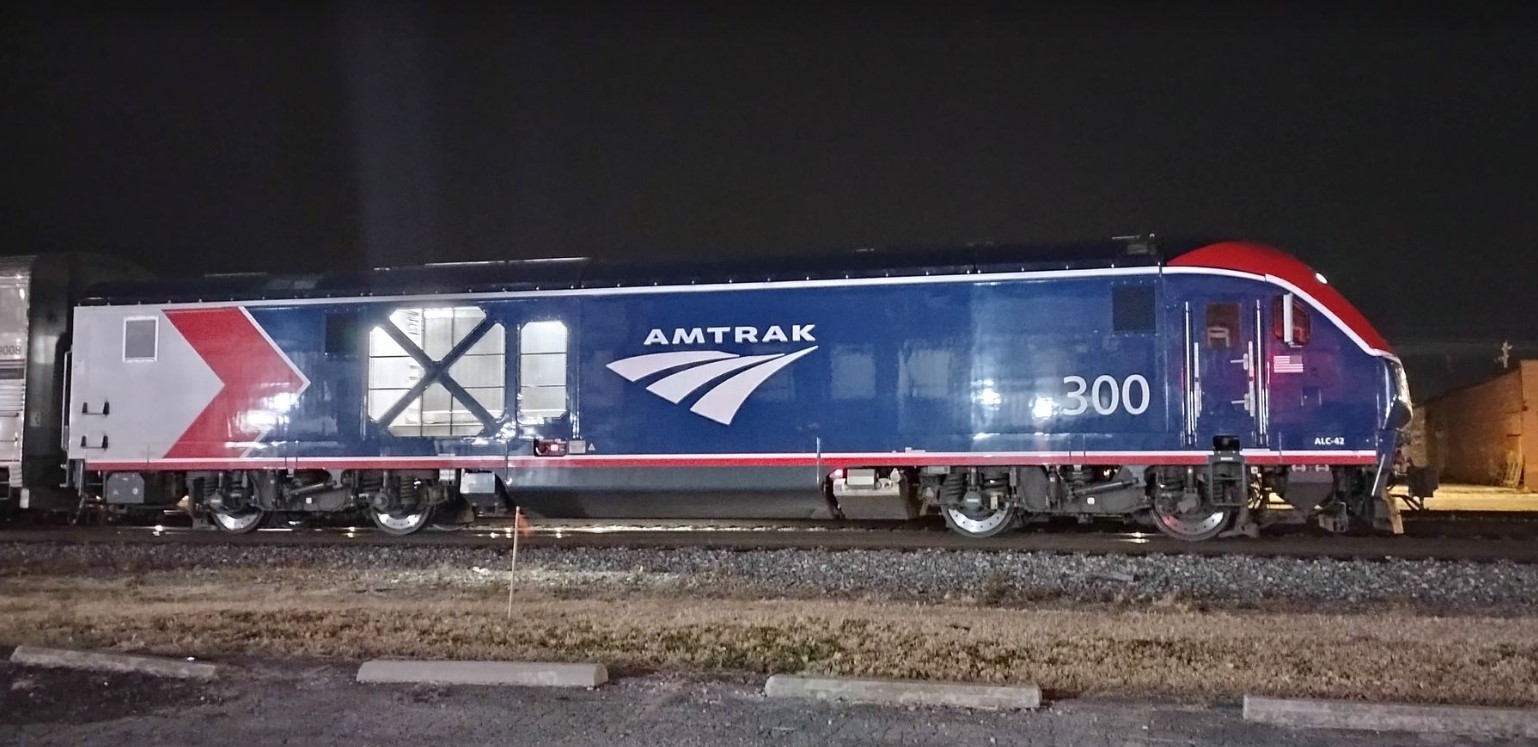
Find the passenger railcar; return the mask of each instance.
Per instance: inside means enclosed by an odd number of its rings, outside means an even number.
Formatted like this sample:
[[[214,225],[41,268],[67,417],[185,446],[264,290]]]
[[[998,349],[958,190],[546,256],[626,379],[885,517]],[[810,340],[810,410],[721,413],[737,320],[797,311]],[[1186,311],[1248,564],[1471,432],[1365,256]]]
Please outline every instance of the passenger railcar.
[[[184,504],[226,531],[250,531],[272,513],[366,510],[385,532],[412,533],[431,521],[523,508],[547,516],[913,517],[936,511],[959,533],[987,537],[1047,515],[1128,516],[1193,541],[1254,528],[1262,496],[1273,493],[1324,527],[1391,526],[1396,516],[1383,488],[1409,407],[1403,371],[1381,336],[1321,275],[1282,251],[1251,243],[1222,241],[1164,255],[1148,240],[1042,249],[993,247],[676,266],[567,260],[428,266],[319,277],[229,277],[174,284],[135,282],[103,285],[74,309],[63,483],[85,500],[124,509]]]

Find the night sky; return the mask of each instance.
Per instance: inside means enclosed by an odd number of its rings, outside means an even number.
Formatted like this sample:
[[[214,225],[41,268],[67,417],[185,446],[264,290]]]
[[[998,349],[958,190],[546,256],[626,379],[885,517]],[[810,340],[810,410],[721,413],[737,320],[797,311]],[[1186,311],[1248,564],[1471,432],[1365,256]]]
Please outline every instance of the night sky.
[[[122,256],[166,275],[237,271],[307,271],[416,262],[576,255],[684,257],[924,244],[1047,242],[1138,233],[1247,237],[1280,245],[1318,267],[1393,339],[1538,336],[1538,15],[1519,4],[1462,3],[1438,13],[1239,3],[1148,10],[1090,3],[1003,13],[989,5],[877,10],[682,10],[603,5],[414,4],[358,1],[228,9],[222,3],[140,4],[132,12],[42,3],[6,14],[0,58],[4,100],[0,113],[0,229],[7,254],[83,249]]]

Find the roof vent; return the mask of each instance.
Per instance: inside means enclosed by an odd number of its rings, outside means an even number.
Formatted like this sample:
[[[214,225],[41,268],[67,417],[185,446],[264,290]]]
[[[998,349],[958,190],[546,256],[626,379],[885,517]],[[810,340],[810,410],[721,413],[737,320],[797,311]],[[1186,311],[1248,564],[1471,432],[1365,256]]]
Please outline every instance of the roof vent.
[[[1113,240],[1123,242],[1125,254],[1129,256],[1148,256],[1156,253],[1156,244],[1155,235],[1151,233],[1144,235],[1115,236]]]

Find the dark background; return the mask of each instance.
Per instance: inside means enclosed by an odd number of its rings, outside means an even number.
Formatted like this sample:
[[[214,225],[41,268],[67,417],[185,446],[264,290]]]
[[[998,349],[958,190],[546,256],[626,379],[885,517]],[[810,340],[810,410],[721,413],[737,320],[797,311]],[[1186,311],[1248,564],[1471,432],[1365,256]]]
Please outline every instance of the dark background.
[[[293,4],[10,5],[2,21],[0,139],[0,255],[84,249],[126,257],[166,276],[235,271],[303,271],[435,261],[581,255],[686,257],[919,244],[1048,242],[1136,233],[1230,236],[1270,242],[1296,253],[1344,290],[1405,354],[1468,359],[1472,377],[1495,371],[1500,340],[1538,355],[1538,253],[1531,244],[1538,224],[1538,3],[1459,3],[1437,10],[1342,4],[1066,4],[1069,8],[969,6],[686,9],[646,4],[475,4],[348,1]]]

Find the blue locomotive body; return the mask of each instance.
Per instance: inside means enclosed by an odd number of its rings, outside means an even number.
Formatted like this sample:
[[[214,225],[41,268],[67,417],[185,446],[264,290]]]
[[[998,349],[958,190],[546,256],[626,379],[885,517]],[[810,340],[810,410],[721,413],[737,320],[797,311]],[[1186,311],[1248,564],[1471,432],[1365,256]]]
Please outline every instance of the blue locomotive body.
[[[434,293],[375,287],[344,294],[314,282],[269,296],[185,301],[146,286],[110,292],[76,311],[69,454],[102,496],[191,495],[219,517],[273,511],[368,506],[380,515],[415,517],[458,502],[489,512],[517,503],[545,515],[913,515],[940,510],[959,531],[984,535],[1040,514],[1147,514],[1178,536],[1208,537],[1251,509],[1256,490],[1274,490],[1302,509],[1371,520],[1408,401],[1397,362],[1371,327],[1310,269],[1266,246],[1226,242],[1170,258],[1131,255],[1046,267],[1004,254],[949,264],[869,261],[844,275],[769,269],[683,283],[683,276],[617,282],[575,266],[561,279]]]

